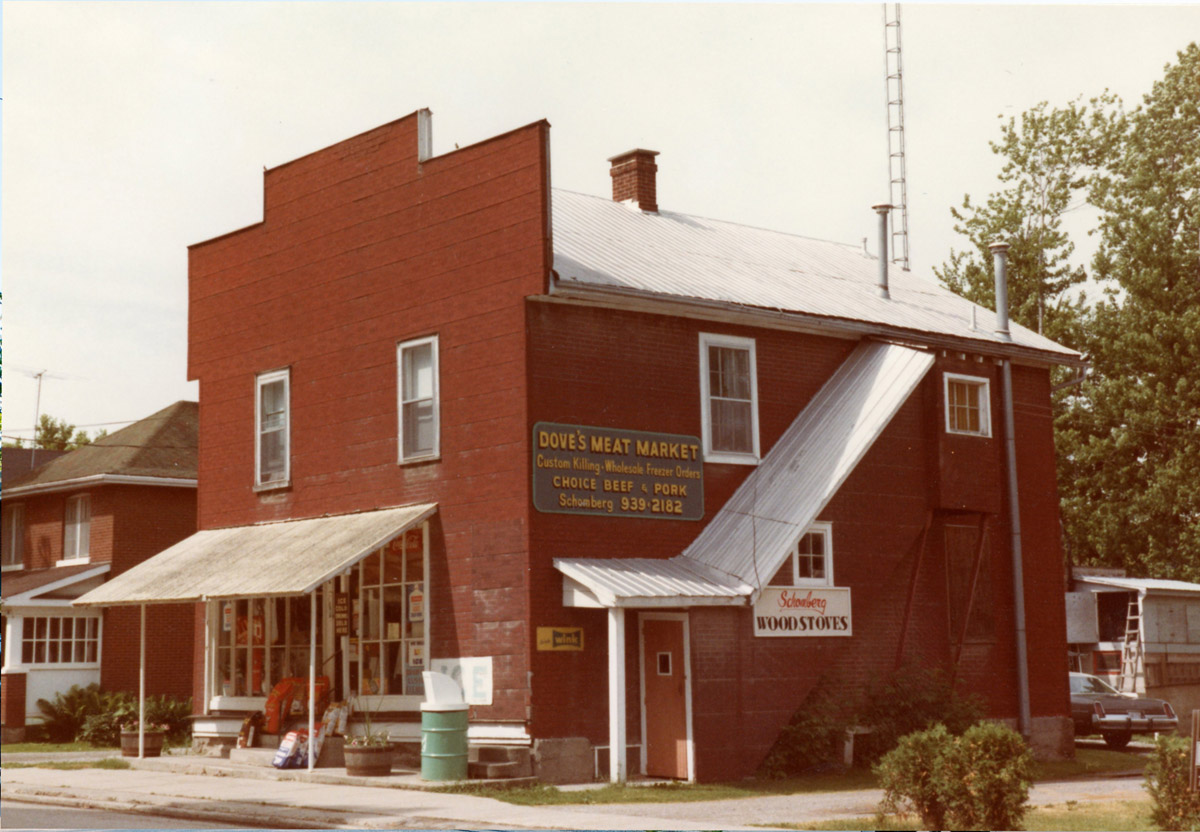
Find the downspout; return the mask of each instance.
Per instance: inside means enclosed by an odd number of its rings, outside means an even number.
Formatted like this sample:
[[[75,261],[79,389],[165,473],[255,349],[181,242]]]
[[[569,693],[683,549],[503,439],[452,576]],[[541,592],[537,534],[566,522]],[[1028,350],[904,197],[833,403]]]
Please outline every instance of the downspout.
[[[1009,514],[1010,518],[1018,692],[1018,729],[1027,742],[1031,736],[1031,714],[1028,665],[1022,547],[1012,384],[1011,360],[1006,358],[1002,362],[1002,404],[1004,421]],[[1007,243],[997,242],[989,246],[993,253],[994,261],[997,326],[996,333],[1002,340],[1010,342],[1007,288]]]

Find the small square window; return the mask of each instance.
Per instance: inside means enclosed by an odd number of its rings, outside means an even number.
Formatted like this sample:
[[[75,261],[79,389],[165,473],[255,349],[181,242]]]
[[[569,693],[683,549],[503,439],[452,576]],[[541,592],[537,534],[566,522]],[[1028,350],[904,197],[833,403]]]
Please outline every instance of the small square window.
[[[950,433],[987,437],[991,436],[989,381],[985,378],[946,373],[944,377],[946,416],[946,430]]]
[[[672,653],[668,652],[661,652],[657,654],[657,672],[659,676],[672,676]]]
[[[769,586],[833,586],[832,561],[832,528],[830,523],[815,523],[800,537],[789,553],[788,557],[768,582]]]

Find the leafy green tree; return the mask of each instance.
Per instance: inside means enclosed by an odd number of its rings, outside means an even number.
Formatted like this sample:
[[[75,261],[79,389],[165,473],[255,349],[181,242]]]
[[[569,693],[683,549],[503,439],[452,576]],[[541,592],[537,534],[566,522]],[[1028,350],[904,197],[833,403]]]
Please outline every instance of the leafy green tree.
[[[74,425],[46,414],[41,414],[36,433],[36,439],[37,447],[52,450],[72,450],[92,442],[86,431],[79,429]]]
[[[1200,238],[1200,47],[1193,43],[1169,66],[1138,109],[1117,119],[1117,153],[1093,182],[1092,201],[1099,207],[1101,244],[1094,261],[1095,275],[1110,284],[1104,299],[1089,312],[1083,345],[1093,364],[1092,376],[1066,401],[1067,410],[1058,420],[1059,469],[1065,531],[1075,550],[1075,561],[1125,567],[1134,575],[1200,581]]]
[[[989,244],[999,239],[1009,243],[1009,298],[1011,319],[1066,345],[1075,346],[1080,342],[1079,322],[1083,300],[1072,289],[1087,280],[1085,270],[1068,262],[1075,248],[1063,226],[1064,215],[1085,203],[1087,178],[1113,155],[1112,133],[1118,123],[1115,98],[1107,93],[1084,104],[1077,100],[1062,108],[1052,108],[1044,101],[1001,127],[1001,141],[989,143],[992,151],[1005,159],[999,177],[1004,187],[989,196],[985,204],[975,204],[967,194],[960,208],[952,208],[956,231],[969,239],[970,249],[952,252],[949,261],[933,271],[945,286],[977,303],[994,308],[994,278]]]

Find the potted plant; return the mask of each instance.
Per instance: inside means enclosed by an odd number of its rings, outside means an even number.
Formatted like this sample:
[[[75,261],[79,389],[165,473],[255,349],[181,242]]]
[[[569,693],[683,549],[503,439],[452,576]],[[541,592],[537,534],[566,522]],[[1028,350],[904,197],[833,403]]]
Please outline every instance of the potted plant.
[[[353,776],[385,776],[390,774],[394,755],[394,751],[387,730],[375,730],[372,723],[370,710],[363,708],[362,712],[364,717],[364,733],[346,737],[344,752],[347,774]]]
[[[144,727],[144,757],[156,757],[161,756],[165,735],[169,727],[165,724],[153,724],[147,723]],[[139,757],[139,727],[137,722],[121,725],[121,751],[123,757]]]

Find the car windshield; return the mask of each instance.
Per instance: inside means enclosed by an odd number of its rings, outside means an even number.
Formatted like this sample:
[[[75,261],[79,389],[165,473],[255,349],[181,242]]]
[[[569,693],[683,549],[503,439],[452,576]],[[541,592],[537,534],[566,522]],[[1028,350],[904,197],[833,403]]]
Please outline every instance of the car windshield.
[[[1070,679],[1070,689],[1071,693],[1098,694],[1106,694],[1119,695],[1115,689],[1098,677],[1080,674],[1071,674]]]

